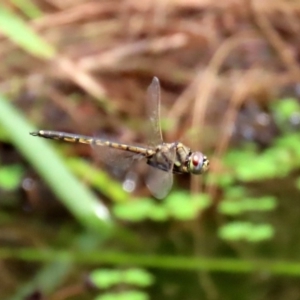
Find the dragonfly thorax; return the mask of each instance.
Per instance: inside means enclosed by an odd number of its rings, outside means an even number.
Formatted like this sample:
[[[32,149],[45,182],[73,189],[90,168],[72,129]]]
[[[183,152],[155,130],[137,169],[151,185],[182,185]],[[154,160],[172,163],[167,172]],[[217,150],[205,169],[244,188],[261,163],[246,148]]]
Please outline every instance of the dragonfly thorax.
[[[176,149],[175,143],[163,143],[154,148],[153,150],[149,152],[148,158],[146,155],[147,160],[147,164],[153,167],[167,172],[172,171],[173,165],[175,160],[176,152],[175,153]],[[172,152],[174,152],[174,155],[172,155]]]
[[[163,143],[157,146],[153,152],[147,157],[147,163],[153,167],[157,168],[164,171],[173,173],[178,174],[188,173],[196,175],[201,174],[207,171],[209,166],[209,162],[206,156],[205,156],[200,152],[192,152],[190,148],[186,146],[179,142],[173,143]]]

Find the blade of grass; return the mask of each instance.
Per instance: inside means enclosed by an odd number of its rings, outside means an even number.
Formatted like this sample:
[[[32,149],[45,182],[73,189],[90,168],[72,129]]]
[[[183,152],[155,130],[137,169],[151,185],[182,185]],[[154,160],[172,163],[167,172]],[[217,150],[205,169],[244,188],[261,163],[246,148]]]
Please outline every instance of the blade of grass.
[[[30,18],[32,19],[37,18],[42,16],[42,12],[41,11],[32,1],[20,0],[11,0],[14,5],[20,8],[23,12],[25,14]]]
[[[32,277],[28,278],[28,281],[18,286],[13,295],[6,300],[23,300],[38,289],[43,292],[44,295],[52,295],[61,285],[74,271],[78,267],[72,260],[72,251],[69,255],[67,252],[65,253],[70,257],[65,256],[64,261],[55,261],[54,257],[52,261],[44,262],[40,267],[40,268]],[[99,251],[99,247],[105,242],[105,238],[102,238],[99,234],[88,231],[86,231],[72,237],[70,235],[68,238],[68,242],[70,249],[77,249],[77,251],[83,251],[87,256],[89,251]]]
[[[68,75],[71,79],[84,89],[90,94],[94,96],[103,109],[105,109],[109,114],[115,113],[116,108],[107,98],[106,89],[88,73],[78,67],[78,66],[68,59],[61,56],[57,55],[55,47],[46,42],[45,40],[33,31],[32,28],[17,15],[13,13],[0,4],[0,31],[20,47],[31,54],[41,59],[52,59],[54,64],[63,72]]]
[[[26,261],[40,262],[55,261],[68,261],[72,259],[73,263],[79,263],[87,265],[104,264],[110,264],[122,266],[133,266],[153,268],[164,270],[173,270],[196,271],[203,270],[213,272],[240,273],[248,274],[261,272],[266,274],[294,276],[300,277],[300,263],[295,261],[290,261],[270,260],[255,258],[247,260],[245,259],[223,258],[197,257],[162,255],[152,255],[146,254],[128,253],[111,251],[107,252],[101,251],[90,251],[87,256],[85,252],[69,251],[61,251],[48,249],[46,250],[41,250],[29,248],[20,249],[0,248],[0,259],[6,259],[17,258]]]
[[[112,179],[103,171],[97,169],[86,162],[77,158],[68,158],[66,162],[67,164],[73,172],[82,178],[91,185],[113,201],[115,202],[122,203],[127,201],[129,197],[129,193],[125,192],[120,183],[116,182]]]
[[[9,134],[10,140],[22,154],[32,165],[39,173],[49,185],[58,197],[77,219],[81,221],[85,226],[98,229],[101,228],[107,230],[112,223],[109,219],[109,214],[106,207],[100,203],[92,192],[72,175],[70,171],[65,166],[63,162],[55,153],[51,148],[49,144],[44,140],[32,137],[29,134],[33,129],[22,116],[4,97],[0,95],[0,124]]]
[[[56,52],[54,48],[35,33],[21,18],[7,9],[2,5],[0,5],[0,31],[17,44],[24,49],[33,55],[43,59],[47,59],[54,58]]]
[[[15,294],[6,300],[19,300],[28,299],[27,297],[33,293],[38,289],[43,291],[43,294],[53,293],[57,289],[58,289],[61,284],[71,272],[73,268],[71,267],[73,266],[72,262],[67,260],[63,262],[53,262],[46,264],[38,270],[36,274],[31,280],[24,284],[19,286],[17,290],[13,292]]]

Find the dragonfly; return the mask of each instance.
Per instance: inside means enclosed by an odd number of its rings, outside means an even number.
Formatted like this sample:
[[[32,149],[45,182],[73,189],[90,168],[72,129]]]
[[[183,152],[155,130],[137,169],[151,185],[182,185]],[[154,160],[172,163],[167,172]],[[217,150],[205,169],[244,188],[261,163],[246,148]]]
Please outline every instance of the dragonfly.
[[[146,184],[152,195],[158,199],[162,199],[166,197],[172,188],[173,182],[173,174],[190,174],[197,175],[205,173],[209,167],[209,160],[203,153],[198,151],[194,152],[191,149],[180,142],[165,143],[162,136],[162,132],[160,124],[160,104],[161,96],[159,79],[155,76],[147,90],[146,105],[147,114],[149,125],[148,141],[147,145],[138,146],[114,142],[101,138],[57,131],[41,130],[29,133],[33,136],[73,143],[77,143],[88,144],[97,149],[101,157],[101,149],[112,150],[121,150],[117,152],[128,153],[132,155],[132,161],[144,159],[149,167],[148,173],[146,177]],[[117,164],[123,163],[121,158],[113,162]]]

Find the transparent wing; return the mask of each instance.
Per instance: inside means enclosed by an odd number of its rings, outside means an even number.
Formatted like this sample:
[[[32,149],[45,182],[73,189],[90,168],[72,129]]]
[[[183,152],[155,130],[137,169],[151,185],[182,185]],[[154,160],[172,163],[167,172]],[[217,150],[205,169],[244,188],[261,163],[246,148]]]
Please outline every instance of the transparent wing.
[[[176,147],[171,147],[173,148],[168,148],[164,149],[156,154],[151,162],[149,169],[148,175],[146,178],[146,184],[152,195],[158,199],[162,199],[166,197],[172,187],[173,183],[173,172],[172,172],[176,154]]]
[[[134,191],[136,188],[139,181],[139,177],[137,173],[132,170],[128,171],[123,181],[122,186],[125,191],[130,193]]]
[[[148,129],[148,144],[155,147],[163,142],[162,138],[162,134],[160,124],[160,85],[158,77],[154,77],[150,85],[147,90],[147,97],[146,106],[147,114],[149,125],[147,129]]]
[[[151,193],[154,197],[158,199],[162,199],[166,197],[172,187],[173,183],[173,174],[170,172],[166,172],[151,166],[148,168],[150,168],[147,179],[146,180],[146,184]]]
[[[96,160],[101,162],[101,164],[109,168],[113,175],[122,180],[133,163],[135,161],[144,157],[135,153],[130,152],[105,146],[92,145],[93,151]]]

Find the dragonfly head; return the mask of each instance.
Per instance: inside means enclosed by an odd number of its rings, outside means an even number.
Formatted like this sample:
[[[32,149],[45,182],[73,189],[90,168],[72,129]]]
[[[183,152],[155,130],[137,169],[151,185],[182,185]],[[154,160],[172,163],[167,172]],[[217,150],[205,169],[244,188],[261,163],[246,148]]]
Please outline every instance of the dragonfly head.
[[[190,173],[195,174],[201,174],[207,171],[209,167],[209,161],[207,157],[200,152],[193,152],[190,156],[188,160],[187,168]]]

